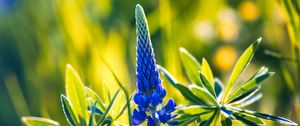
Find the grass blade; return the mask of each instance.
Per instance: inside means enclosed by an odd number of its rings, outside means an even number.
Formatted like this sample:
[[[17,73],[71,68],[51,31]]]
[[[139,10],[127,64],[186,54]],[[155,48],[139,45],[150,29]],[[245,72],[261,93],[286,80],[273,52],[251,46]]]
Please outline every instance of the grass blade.
[[[112,107],[116,99],[116,98],[118,95],[120,91],[120,88],[114,95],[111,101],[110,102],[110,103],[105,111],[97,124],[98,125],[96,126],[101,125],[105,122],[104,121]]]

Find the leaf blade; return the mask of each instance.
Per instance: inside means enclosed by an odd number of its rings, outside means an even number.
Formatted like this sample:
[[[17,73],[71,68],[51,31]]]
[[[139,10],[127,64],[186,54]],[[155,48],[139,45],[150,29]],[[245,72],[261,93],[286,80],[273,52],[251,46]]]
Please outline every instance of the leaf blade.
[[[61,95],[61,101],[63,110],[68,122],[72,125],[78,126],[78,122],[79,122],[74,113],[70,104],[69,100],[63,95]]]
[[[252,44],[247,48],[238,60],[232,72],[228,83],[225,89],[224,96],[223,100],[222,98],[222,103],[223,103],[228,94],[234,85],[234,84],[240,75],[244,70],[251,60],[254,54],[254,53],[258,47],[259,43],[260,45],[261,38],[258,39]]]
[[[74,110],[75,115],[77,115],[80,121],[80,122],[85,120],[86,118],[87,108],[86,93],[84,89],[84,85],[82,81],[77,73],[74,69],[70,64],[67,65],[66,76],[66,93],[68,98],[72,105],[72,110]],[[86,122],[82,122],[82,123],[86,124]]]
[[[201,87],[203,87],[203,84],[202,84],[200,79],[198,73],[201,69],[201,65],[200,64],[196,59],[196,58],[189,53],[186,49],[182,48],[178,49],[180,50],[180,57],[186,73],[190,82],[195,84]]]

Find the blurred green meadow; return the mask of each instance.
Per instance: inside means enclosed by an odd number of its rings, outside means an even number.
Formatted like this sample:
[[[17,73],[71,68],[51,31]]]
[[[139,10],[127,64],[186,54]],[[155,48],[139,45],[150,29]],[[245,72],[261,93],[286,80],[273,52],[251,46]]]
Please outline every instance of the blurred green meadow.
[[[200,61],[204,56],[211,66],[215,76],[227,82],[234,64],[243,51],[257,38],[262,37],[262,42],[255,55],[251,64],[243,76],[250,76],[246,73],[253,73],[258,67],[263,65],[269,67],[270,71],[277,72],[274,76],[263,83],[262,90],[264,95],[261,100],[247,108],[285,117],[299,123],[300,119],[300,20],[300,2],[296,0],[170,0],[139,1],[135,0],[25,0],[0,0],[0,126],[7,126],[22,125],[21,116],[31,116],[46,117],[58,121],[62,125],[68,125],[61,107],[60,94],[65,94],[65,74],[66,64],[72,64],[85,84],[103,97],[103,83],[107,83],[111,91],[116,91],[118,86],[111,73],[100,57],[104,57],[110,65],[117,76],[130,92],[135,92],[136,36],[134,14],[135,5],[139,3],[143,6],[147,17],[153,46],[158,64],[163,66],[182,82],[187,82],[185,73],[179,58],[179,48],[184,47]],[[182,104],[189,102],[166,81],[162,82],[167,91],[167,97],[172,97],[176,102]],[[272,122],[267,122],[266,125],[279,125]]]

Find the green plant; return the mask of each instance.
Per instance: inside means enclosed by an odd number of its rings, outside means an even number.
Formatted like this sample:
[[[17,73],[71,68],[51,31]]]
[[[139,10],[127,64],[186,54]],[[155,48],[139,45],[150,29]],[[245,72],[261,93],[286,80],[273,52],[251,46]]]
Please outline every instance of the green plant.
[[[262,67],[258,70],[246,81],[238,84],[237,81],[242,73],[248,66],[256,50],[260,43],[261,39],[259,37],[253,44],[249,46],[236,63],[226,88],[223,88],[223,84],[217,79],[215,79],[209,65],[205,59],[202,60],[202,65],[189,53],[184,48],[180,48],[180,56],[188,78],[192,84],[186,86],[178,82],[167,70],[162,67],[159,68],[163,74],[174,87],[179,90],[181,94],[193,104],[177,108],[176,113],[179,115],[173,120],[177,121],[181,125],[185,125],[195,121],[201,125],[216,125],[221,123],[224,126],[228,126],[232,125],[232,120],[237,120],[248,125],[263,125],[264,123],[262,119],[270,120],[289,125],[297,125],[296,123],[287,119],[280,117],[248,110],[242,109],[240,108],[250,104],[260,99],[262,95],[257,93],[261,87],[259,83],[275,74],[272,72],[268,72],[268,68]]]
[[[66,96],[61,94],[61,102],[64,113],[70,125],[75,126],[79,126],[110,125],[113,123],[120,125],[123,124],[117,120],[124,112],[127,107],[129,110],[129,115],[131,115],[128,101],[132,98],[124,99],[124,95],[127,96],[129,95],[123,86],[115,92],[113,96],[111,96],[109,86],[105,83],[103,83],[103,91],[105,98],[101,99],[91,88],[85,87],[82,81],[77,73],[71,65],[67,65],[66,74]],[[59,123],[49,119],[36,117],[23,117],[22,120],[26,125],[31,126],[46,126],[50,125],[57,126],[60,124]],[[131,116],[128,116],[129,122],[131,124]],[[124,94],[120,93],[121,89],[125,92]],[[114,76],[118,83],[120,83],[118,79]]]

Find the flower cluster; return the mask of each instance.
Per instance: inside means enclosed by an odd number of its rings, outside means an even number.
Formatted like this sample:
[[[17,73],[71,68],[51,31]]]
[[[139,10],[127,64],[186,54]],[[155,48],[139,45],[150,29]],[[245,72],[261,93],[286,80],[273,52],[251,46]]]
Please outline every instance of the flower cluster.
[[[158,110],[159,105],[163,104],[163,99],[166,95],[166,90],[162,87],[161,82],[152,47],[149,32],[146,18],[143,10],[141,6],[137,4],[135,11],[136,24],[137,40],[137,56],[136,77],[136,82],[138,90],[134,97],[134,102],[138,105],[138,110],[134,109],[132,118],[134,125],[139,125],[147,119],[148,121],[148,125],[154,126],[160,123],[167,123],[174,126],[177,122],[172,122],[170,121],[174,116],[170,114],[175,110],[176,105],[174,101],[170,98],[166,105],[162,107]]]

